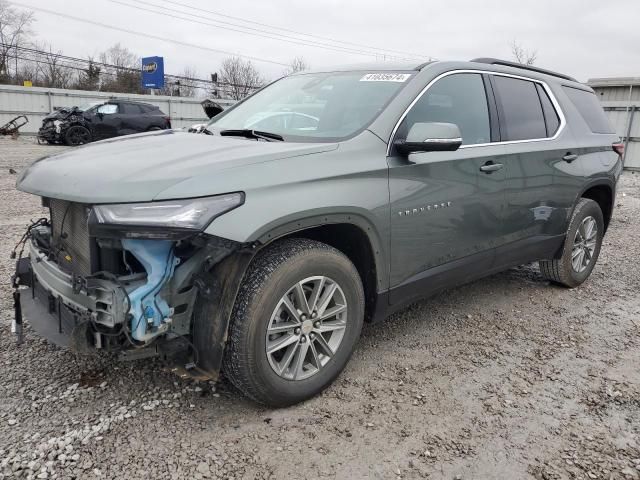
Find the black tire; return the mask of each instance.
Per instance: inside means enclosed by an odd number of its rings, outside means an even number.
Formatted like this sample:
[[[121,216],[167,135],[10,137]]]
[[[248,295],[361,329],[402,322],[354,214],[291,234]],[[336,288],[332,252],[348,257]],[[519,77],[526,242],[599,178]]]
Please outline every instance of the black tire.
[[[604,233],[604,223],[602,211],[598,203],[590,199],[581,198],[574,209],[560,257],[552,260],[544,260],[539,262],[540,271],[544,277],[558,284],[571,288],[577,287],[589,277],[597,261],[601,247]],[[597,230],[595,237],[595,247],[588,264],[583,271],[576,271],[572,262],[573,258],[574,244],[576,240],[576,233],[584,221],[590,217],[595,219]]]
[[[241,285],[232,314],[229,337],[225,353],[223,371],[233,384],[248,397],[259,403],[275,407],[281,407],[298,403],[319,393],[334,381],[349,360],[361,331],[364,317],[364,294],[361,280],[352,262],[341,252],[323,243],[306,239],[286,239],[268,247],[253,260]],[[298,380],[287,379],[278,375],[269,362],[266,350],[266,335],[271,316],[281,299],[296,283],[313,276],[326,276],[335,281],[343,291],[347,306],[347,325],[340,343],[330,360],[310,377]]]
[[[68,128],[64,136],[65,144],[69,146],[77,146],[92,142],[91,141],[91,135],[90,131],[86,128],[80,125],[73,125]]]

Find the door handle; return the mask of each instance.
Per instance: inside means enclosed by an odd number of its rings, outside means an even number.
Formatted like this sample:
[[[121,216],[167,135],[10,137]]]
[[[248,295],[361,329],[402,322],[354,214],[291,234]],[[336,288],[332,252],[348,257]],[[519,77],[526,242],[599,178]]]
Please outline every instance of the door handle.
[[[567,162],[567,163],[571,163],[572,162],[578,158],[578,155],[570,152],[567,153],[567,154],[563,156],[563,160]]]
[[[499,163],[494,163],[490,161],[481,166],[479,171],[489,174],[495,171],[502,169],[504,165]]]

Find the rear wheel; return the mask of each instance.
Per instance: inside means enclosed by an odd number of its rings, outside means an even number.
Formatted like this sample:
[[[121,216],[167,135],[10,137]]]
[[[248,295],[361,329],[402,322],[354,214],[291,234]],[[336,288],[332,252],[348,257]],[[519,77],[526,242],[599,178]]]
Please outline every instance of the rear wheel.
[[[269,247],[254,259],[240,289],[231,320],[229,341],[225,352],[224,371],[234,385],[254,401],[277,407],[293,404],[309,398],[326,388],[340,373],[350,357],[361,331],[364,314],[364,293],[358,273],[351,261],[339,251],[323,243],[305,239],[288,239]]]
[[[548,279],[565,286],[572,288],[581,284],[588,278],[596,264],[599,255],[604,233],[604,224],[602,211],[597,203],[590,199],[581,198],[578,203],[573,214],[560,258],[539,262],[541,273]]]
[[[77,146],[85,144],[91,142],[91,134],[88,129],[80,125],[74,125],[68,128],[64,138],[66,145],[71,146]]]

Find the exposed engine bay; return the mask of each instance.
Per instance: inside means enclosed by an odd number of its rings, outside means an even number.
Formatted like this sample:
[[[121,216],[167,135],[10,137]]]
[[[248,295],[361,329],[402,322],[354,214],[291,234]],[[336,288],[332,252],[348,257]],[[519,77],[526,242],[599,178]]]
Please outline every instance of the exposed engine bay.
[[[200,348],[194,345],[194,331],[200,329],[194,320],[194,310],[211,309],[210,300],[205,307],[197,302],[199,290],[209,301],[217,283],[211,279],[211,273],[221,261],[242,248],[239,244],[200,233],[188,235],[169,232],[165,235],[158,232],[154,235],[119,230],[94,231],[93,210],[90,206],[54,199],[42,199],[50,211],[50,218],[43,218],[32,224],[23,238],[14,283],[17,292],[27,293],[18,287],[29,287],[31,299],[17,299],[15,330],[21,328],[21,316],[24,309],[33,328],[43,336],[62,346],[85,353],[94,349],[120,352],[125,359],[158,355],[179,356],[179,365],[187,370],[191,367],[196,376],[211,377],[220,359],[210,359],[209,368],[200,369],[196,366],[199,354],[207,356],[206,341],[199,340]],[[225,298],[222,292],[218,292],[217,299]]]

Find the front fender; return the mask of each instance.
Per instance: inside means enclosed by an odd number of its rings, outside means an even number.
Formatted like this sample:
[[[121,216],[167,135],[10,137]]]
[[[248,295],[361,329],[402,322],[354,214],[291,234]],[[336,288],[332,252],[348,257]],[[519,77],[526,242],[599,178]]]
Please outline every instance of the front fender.
[[[367,213],[353,209],[344,208],[344,212],[338,213],[332,209],[319,208],[312,211],[302,212],[275,220],[264,226],[254,233],[255,241],[261,244],[266,244],[295,233],[327,225],[346,224],[358,227],[366,236],[369,241],[374,258],[375,264],[377,291],[383,291],[388,289],[388,262],[383,240],[376,225],[367,217]]]

